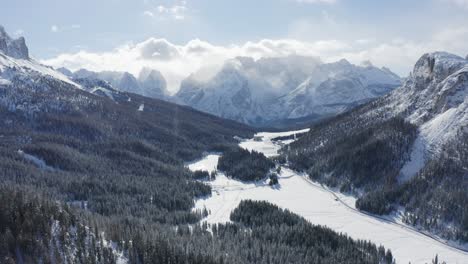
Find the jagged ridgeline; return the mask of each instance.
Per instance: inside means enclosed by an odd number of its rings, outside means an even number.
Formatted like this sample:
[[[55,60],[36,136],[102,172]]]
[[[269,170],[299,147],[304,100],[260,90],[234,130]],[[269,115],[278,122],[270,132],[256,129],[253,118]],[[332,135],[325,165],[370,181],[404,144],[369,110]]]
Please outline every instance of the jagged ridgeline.
[[[210,79],[198,78],[196,73],[185,79],[181,84],[180,89],[174,97],[178,100],[197,109],[226,118],[235,120],[255,126],[284,127],[305,124],[338,114],[370,100],[388,93],[401,84],[400,78],[388,69],[375,67],[369,62],[359,65],[354,65],[343,59],[332,63],[324,63],[319,58],[293,55],[287,57],[254,59],[247,57],[239,57],[226,61],[219,71]]]
[[[404,206],[404,221],[410,224],[420,226],[451,239],[468,241],[468,161],[467,157],[468,149],[468,60],[448,53],[438,52],[422,56],[416,64],[412,73],[402,86],[384,97],[312,127],[311,131],[283,150],[282,155],[294,169],[307,172],[311,178],[334,187],[340,187],[343,192],[351,191],[362,194],[356,205],[359,209],[378,214],[389,213],[399,206]]]

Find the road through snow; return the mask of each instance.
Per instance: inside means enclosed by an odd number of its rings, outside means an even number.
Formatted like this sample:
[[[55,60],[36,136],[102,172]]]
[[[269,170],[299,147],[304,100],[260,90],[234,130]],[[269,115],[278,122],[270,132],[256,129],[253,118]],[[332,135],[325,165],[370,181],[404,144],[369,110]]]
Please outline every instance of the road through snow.
[[[416,231],[411,227],[395,222],[365,214],[356,210],[353,205],[356,198],[337,193],[311,181],[305,176],[286,168],[282,168],[279,181],[280,185],[276,188],[272,188],[263,182],[251,183],[245,183],[230,179],[221,173],[218,173],[216,180],[209,183],[213,190],[213,195],[204,199],[197,200],[195,208],[206,208],[212,213],[204,220],[210,223],[217,223],[228,222],[230,213],[242,199],[265,200],[287,209],[302,216],[312,223],[327,226],[336,231],[345,233],[354,238],[370,240],[377,244],[381,244],[391,249],[398,263],[431,263],[432,258],[437,254],[441,260],[451,263],[468,264],[468,253],[437,241]],[[275,156],[280,147],[270,140],[275,137],[289,135],[295,132],[284,132],[282,133],[260,133],[256,135],[257,140],[247,140],[240,143],[241,147],[251,150],[263,151],[267,156]],[[216,167],[219,155],[210,153],[206,158],[187,165],[192,170],[203,169],[211,171]]]

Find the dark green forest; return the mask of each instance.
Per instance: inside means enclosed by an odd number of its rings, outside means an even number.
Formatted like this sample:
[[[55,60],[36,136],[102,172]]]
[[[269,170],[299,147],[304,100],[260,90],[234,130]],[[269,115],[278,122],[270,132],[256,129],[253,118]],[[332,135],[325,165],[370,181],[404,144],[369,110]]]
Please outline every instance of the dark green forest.
[[[238,147],[234,147],[226,150],[220,158],[218,162],[217,169],[224,172],[227,176],[238,180],[245,181],[256,181],[260,180],[265,179],[267,175],[271,169],[275,168],[275,164],[271,159],[266,158],[264,154],[255,151],[251,151]]]

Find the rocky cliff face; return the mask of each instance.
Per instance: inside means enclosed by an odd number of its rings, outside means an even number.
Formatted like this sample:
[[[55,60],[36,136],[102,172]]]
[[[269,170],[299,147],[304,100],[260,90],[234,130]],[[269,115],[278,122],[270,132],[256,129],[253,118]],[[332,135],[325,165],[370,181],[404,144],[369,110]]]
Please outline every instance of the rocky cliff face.
[[[2,26],[0,26],[0,49],[4,54],[17,59],[29,59],[29,53],[28,48],[26,45],[24,37],[20,37],[17,39],[12,39],[6,32]]]

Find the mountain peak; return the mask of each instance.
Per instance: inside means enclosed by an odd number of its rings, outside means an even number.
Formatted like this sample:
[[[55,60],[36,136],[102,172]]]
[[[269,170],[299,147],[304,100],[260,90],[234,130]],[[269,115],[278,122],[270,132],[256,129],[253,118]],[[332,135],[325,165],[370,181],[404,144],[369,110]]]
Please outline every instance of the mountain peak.
[[[429,80],[432,79],[437,80],[441,80],[445,79],[445,78],[468,64],[467,60],[459,56],[450,53],[444,52],[425,53],[417,62],[414,68],[413,73],[414,78],[421,78],[425,80]]]
[[[140,81],[144,81],[148,79],[152,79],[155,80],[159,79],[163,79],[163,78],[162,74],[158,71],[154,69],[146,67],[144,67],[140,72],[138,78]]]
[[[13,39],[8,35],[3,26],[0,26],[0,51],[1,51],[8,56],[18,59],[29,59],[29,53],[24,37],[20,37],[16,39]]]
[[[361,62],[361,65],[364,67],[373,67],[373,65],[371,61],[369,60],[365,60]]]
[[[146,95],[155,98],[163,98],[167,93],[167,83],[160,71],[150,68],[144,67],[140,72],[138,79],[140,83],[141,87]]]
[[[339,60],[337,63],[337,64],[342,65],[351,65],[351,63],[347,60],[343,58],[344,59]]]
[[[55,69],[59,72],[63,74],[68,77],[73,77],[73,73],[68,69],[64,67],[59,67],[61,68]]]

